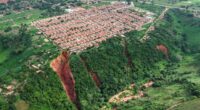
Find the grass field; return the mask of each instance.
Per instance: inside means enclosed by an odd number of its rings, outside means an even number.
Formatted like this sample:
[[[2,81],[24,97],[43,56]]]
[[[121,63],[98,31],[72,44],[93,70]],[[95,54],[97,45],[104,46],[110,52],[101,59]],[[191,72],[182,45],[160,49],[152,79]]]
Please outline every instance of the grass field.
[[[19,26],[22,23],[29,24],[33,21],[40,19],[41,15],[44,11],[39,10],[35,9],[31,9],[33,10],[28,10],[21,12],[14,12],[10,14],[3,17],[0,17],[0,30],[2,30],[10,26],[15,27],[15,26]]]
[[[124,110],[122,109],[127,108],[127,110],[144,110],[144,108],[142,107],[149,106],[147,103],[147,102],[151,102],[153,104],[157,106],[165,106],[167,110],[167,108],[172,107],[175,105],[181,104],[179,108],[178,106],[179,109],[173,109],[176,110],[193,110],[188,108],[183,104],[188,103],[197,107],[198,104],[200,104],[200,98],[199,101],[190,101],[191,99],[190,100],[191,97],[188,97],[188,94],[184,86],[180,83],[172,83],[174,84],[165,85],[161,85],[161,87],[153,87],[145,89],[144,92],[146,95],[147,96],[136,100],[132,100],[127,103],[121,104],[118,106],[117,106],[119,110]],[[194,63],[196,55],[190,55],[188,56],[184,56],[182,60],[178,63],[177,62],[176,66],[179,65],[174,71],[176,71],[176,78],[177,76],[180,78],[186,78],[187,80],[199,85],[200,85],[200,77],[197,72],[198,68],[192,65]],[[154,66],[156,66],[160,68],[159,70],[164,70],[167,62],[163,61],[159,62]],[[174,74],[170,74],[172,75],[168,75],[168,77],[173,76],[171,77],[175,77]],[[190,72],[187,74],[182,74],[185,72]],[[198,109],[193,109],[196,110],[200,110]],[[186,109],[181,109],[184,108]],[[133,106],[134,104],[134,108]]]
[[[154,3],[157,4],[165,5],[176,6],[181,6],[190,5],[198,3],[200,3],[200,1],[198,0],[193,0],[183,1],[173,2],[169,2],[169,0],[154,0]]]
[[[185,99],[184,98],[184,97],[180,95],[180,96],[177,95],[181,94],[185,94],[182,85],[178,84],[173,84],[175,85],[166,86],[159,88],[151,88],[146,91],[146,92],[148,95],[151,101],[155,103],[163,104],[167,106],[174,105],[172,104],[180,102]]]
[[[3,50],[5,51],[0,51],[0,64],[7,60],[7,59],[9,56],[10,51],[8,50]]]
[[[171,110],[200,110],[200,105],[199,107],[200,103],[200,99],[195,99],[187,102],[185,102],[174,108]]]
[[[177,13],[178,15],[178,17],[170,13],[168,14],[172,15],[172,16],[174,20],[173,19],[173,24],[177,26],[176,27],[179,29],[177,30],[185,34],[186,35],[186,39],[189,45],[194,47],[196,48],[200,48],[200,29],[199,27],[200,23],[200,19],[195,17],[189,16],[191,15],[186,15],[186,13],[184,12],[180,12],[182,13]]]
[[[110,5],[112,3],[107,1],[103,1],[101,2],[100,2],[96,4],[91,4],[93,5],[89,4],[91,5],[85,4],[83,4],[82,7],[88,9],[92,8],[93,7],[97,7],[101,6]]]

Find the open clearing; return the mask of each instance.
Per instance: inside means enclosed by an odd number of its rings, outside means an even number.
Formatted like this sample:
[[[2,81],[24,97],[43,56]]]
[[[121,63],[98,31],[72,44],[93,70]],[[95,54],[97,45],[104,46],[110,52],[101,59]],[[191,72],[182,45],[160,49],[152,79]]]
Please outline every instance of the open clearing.
[[[33,21],[40,19],[41,13],[43,13],[43,11],[35,9],[31,9],[33,10],[28,10],[21,12],[14,12],[10,14],[3,17],[0,17],[0,30],[6,29],[7,27],[12,26],[18,26],[22,23],[26,24],[30,24]]]
[[[187,102],[185,102],[174,108],[171,110],[200,110],[200,105],[199,107],[200,103],[200,99],[195,99]]]
[[[29,106],[25,101],[21,100],[17,101],[15,104],[16,110],[28,110]]]

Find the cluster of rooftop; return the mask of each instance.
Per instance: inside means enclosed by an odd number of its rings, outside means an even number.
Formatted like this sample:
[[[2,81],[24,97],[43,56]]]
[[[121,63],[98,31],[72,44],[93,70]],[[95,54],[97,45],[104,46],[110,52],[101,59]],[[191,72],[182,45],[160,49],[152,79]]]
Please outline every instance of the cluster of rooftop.
[[[107,39],[117,35],[123,35],[123,34],[133,30],[137,30],[141,28],[145,23],[153,22],[153,18],[149,17],[148,13],[144,13],[142,14],[136,11],[132,10],[131,6],[121,3],[117,3],[108,6],[96,7],[93,8],[88,10],[83,10],[76,12],[71,13],[45,19],[37,21],[32,23],[32,25],[36,27],[49,38],[57,45],[62,49],[64,50],[68,50],[70,52],[80,52],[88,48],[88,47],[97,46],[101,42],[106,40]]]
[[[9,2],[9,0],[0,0],[0,4],[5,4]]]

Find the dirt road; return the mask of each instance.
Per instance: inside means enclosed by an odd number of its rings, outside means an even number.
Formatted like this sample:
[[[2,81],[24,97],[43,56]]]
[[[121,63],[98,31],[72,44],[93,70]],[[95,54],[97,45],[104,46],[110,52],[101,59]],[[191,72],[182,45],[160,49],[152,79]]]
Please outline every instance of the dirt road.
[[[169,7],[166,7],[162,12],[159,17],[158,17],[153,21],[151,25],[147,30],[144,35],[140,40],[142,42],[144,42],[150,38],[148,35],[149,32],[153,30],[154,30],[154,24],[158,21],[162,19],[163,19],[164,16],[169,9]]]

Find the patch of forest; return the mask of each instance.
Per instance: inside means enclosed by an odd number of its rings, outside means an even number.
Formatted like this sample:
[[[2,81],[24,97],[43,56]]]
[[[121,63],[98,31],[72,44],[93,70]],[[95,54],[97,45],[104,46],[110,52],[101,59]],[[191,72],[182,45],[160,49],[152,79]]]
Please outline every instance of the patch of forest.
[[[0,4],[0,14],[8,15],[12,13],[13,11],[18,12],[20,12],[26,10],[38,9],[41,10],[46,10],[46,11],[42,13],[45,16],[53,16],[62,14],[66,11],[64,10],[68,8],[71,6],[80,6],[82,3],[80,1],[74,0],[30,0],[32,1],[26,0],[9,0],[7,4]]]
[[[160,60],[152,64],[152,68],[148,71],[147,76],[143,76],[143,79],[137,79],[135,80],[141,82],[144,78],[148,78],[154,81],[153,88],[149,89],[144,89],[145,97],[138,100],[132,100],[125,103],[117,104],[111,104],[111,108],[115,108],[118,110],[125,110],[123,109],[132,110],[132,109],[153,110],[158,109],[163,110],[172,107],[179,104],[181,109],[181,103],[189,101],[200,97],[199,92],[200,94],[200,84],[199,82],[200,78],[199,74],[200,74],[199,68],[199,64],[200,60],[196,57],[199,57],[199,49],[197,44],[191,42],[191,35],[186,34],[190,29],[185,27],[195,28],[200,22],[200,20],[194,17],[188,12],[177,10],[170,10],[166,15],[164,19],[160,23],[160,25],[157,25],[155,30],[149,33],[151,39],[146,43],[154,44],[162,44],[166,46],[169,50],[169,55],[170,57],[168,61]],[[150,62],[144,58],[152,58],[150,57],[142,57],[146,62]],[[199,30],[194,32],[199,35]],[[151,52],[145,52],[146,54]],[[144,53],[143,51],[139,53]],[[133,49],[136,50],[138,49]]]

